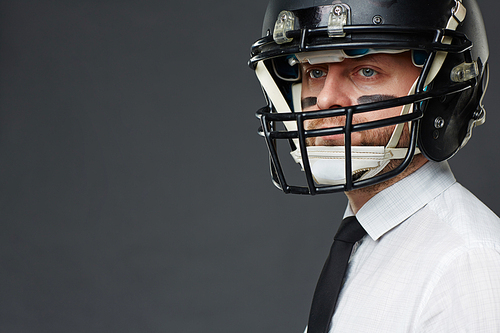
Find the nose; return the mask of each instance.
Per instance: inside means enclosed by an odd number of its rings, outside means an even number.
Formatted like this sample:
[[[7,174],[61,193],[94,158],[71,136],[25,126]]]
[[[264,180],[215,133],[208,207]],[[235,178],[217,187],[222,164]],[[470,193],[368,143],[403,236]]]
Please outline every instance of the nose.
[[[328,72],[323,85],[317,97],[317,105],[319,109],[324,110],[334,108],[351,106],[353,103],[351,97],[353,88],[350,83],[349,77],[344,74],[344,70],[340,63],[333,63],[328,65]]]

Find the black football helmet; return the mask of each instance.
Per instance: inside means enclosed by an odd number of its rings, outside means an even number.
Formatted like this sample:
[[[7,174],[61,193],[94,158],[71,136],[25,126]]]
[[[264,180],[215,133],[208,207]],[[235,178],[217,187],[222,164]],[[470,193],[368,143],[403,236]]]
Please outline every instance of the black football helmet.
[[[263,89],[268,104],[256,113],[262,124],[259,132],[265,139],[269,150],[271,174],[274,184],[286,193],[317,194],[351,190],[379,183],[400,174],[410,163],[415,153],[421,153],[429,160],[442,161],[451,157],[469,140],[473,128],[485,121],[485,112],[482,103],[488,80],[488,45],[481,13],[475,0],[289,0],[270,0],[264,19],[262,37],[253,44],[249,66],[254,69]],[[300,63],[309,58],[327,56],[334,53],[344,58],[357,57],[376,52],[392,53],[411,51],[413,63],[421,68],[421,74],[407,96],[326,110],[303,112],[300,103],[301,86]],[[351,133],[387,126],[395,126],[391,141],[384,147],[351,147]],[[306,174],[302,185],[289,185],[280,160],[281,142],[287,142],[291,149],[293,157]],[[354,114],[398,107],[402,109],[400,116],[364,123],[351,123]],[[306,138],[343,133],[345,138],[343,147],[307,147]],[[343,116],[343,126],[321,129],[305,130],[304,125],[305,120]],[[407,123],[410,134],[409,147],[396,147],[402,128]],[[381,172],[391,158],[402,162],[393,170]],[[325,176],[340,160],[341,176]],[[366,152],[378,158],[367,163]]]

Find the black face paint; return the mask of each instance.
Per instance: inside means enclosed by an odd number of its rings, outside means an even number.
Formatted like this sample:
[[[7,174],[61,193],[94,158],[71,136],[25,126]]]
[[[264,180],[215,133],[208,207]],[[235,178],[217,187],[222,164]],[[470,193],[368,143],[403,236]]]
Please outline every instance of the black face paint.
[[[396,96],[392,95],[382,95],[376,94],[378,95],[368,95],[362,96],[357,99],[357,103],[359,104],[363,104],[377,102],[388,100],[396,98]],[[317,98],[315,97],[306,97],[301,100],[301,105],[303,110],[309,107],[315,106],[317,103]]]
[[[315,97],[306,97],[301,100],[301,105],[302,109],[309,108],[307,107],[315,106],[317,103],[317,98]]]
[[[390,95],[364,95],[366,96],[362,96],[357,99],[358,104],[363,104],[377,102],[388,100],[396,98],[396,96]]]

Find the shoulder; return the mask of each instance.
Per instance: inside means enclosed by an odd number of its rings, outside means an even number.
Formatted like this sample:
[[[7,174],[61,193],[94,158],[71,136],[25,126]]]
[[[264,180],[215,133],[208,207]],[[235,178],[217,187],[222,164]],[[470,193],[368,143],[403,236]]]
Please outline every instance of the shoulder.
[[[441,267],[443,269],[435,276],[436,280],[431,283],[432,288],[426,299],[421,303],[420,314],[416,332],[441,332],[444,326],[448,331],[495,332],[500,332],[500,253],[494,249],[482,247],[468,249],[456,255],[454,259]]]
[[[420,228],[433,228],[433,234],[426,234],[434,239],[426,244],[430,246],[429,253],[441,249],[441,255],[435,258],[432,276],[428,282],[426,298],[422,303],[420,322],[423,327],[422,332],[436,332],[445,327],[468,331],[495,332],[500,331],[500,219],[484,204],[460,184],[455,183],[416,214]]]
[[[471,248],[482,247],[488,247],[500,251],[500,218],[469,191],[460,184],[455,183],[429,203],[425,208],[425,213],[430,214],[435,222],[443,225],[450,237],[451,236],[457,237],[462,241],[464,246]]]

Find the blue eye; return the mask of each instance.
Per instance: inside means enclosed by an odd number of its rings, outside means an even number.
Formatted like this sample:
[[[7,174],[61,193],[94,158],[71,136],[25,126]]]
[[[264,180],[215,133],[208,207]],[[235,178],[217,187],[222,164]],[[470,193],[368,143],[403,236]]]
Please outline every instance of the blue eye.
[[[318,69],[314,69],[310,71],[309,74],[310,77],[316,79],[321,78],[321,77],[326,75],[327,74],[323,71]]]
[[[362,76],[366,77],[370,77],[374,76],[377,72],[374,70],[370,68],[364,68],[359,71],[359,72]]]

